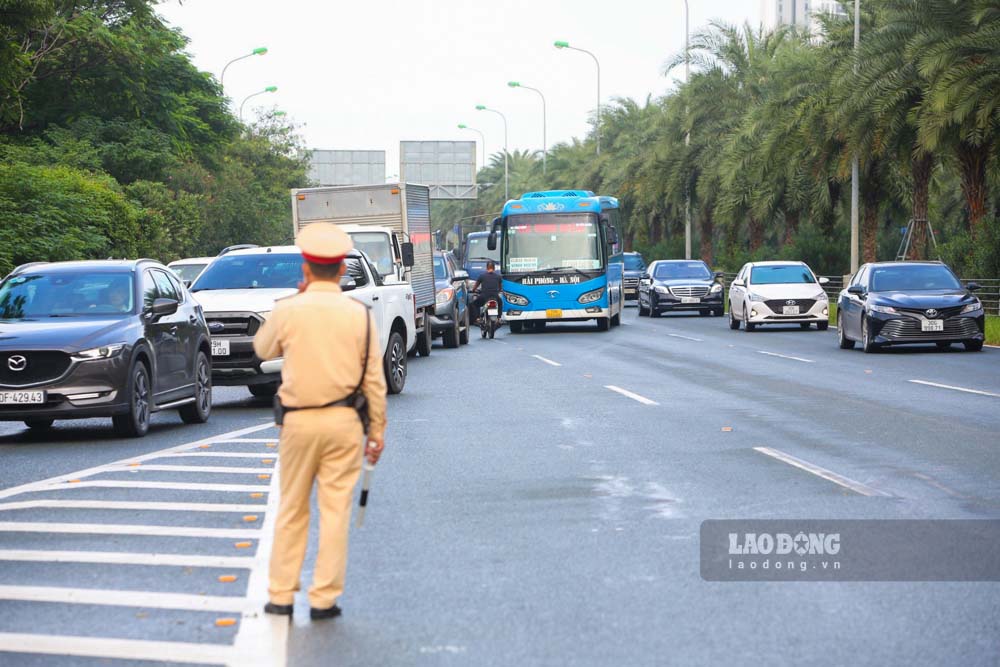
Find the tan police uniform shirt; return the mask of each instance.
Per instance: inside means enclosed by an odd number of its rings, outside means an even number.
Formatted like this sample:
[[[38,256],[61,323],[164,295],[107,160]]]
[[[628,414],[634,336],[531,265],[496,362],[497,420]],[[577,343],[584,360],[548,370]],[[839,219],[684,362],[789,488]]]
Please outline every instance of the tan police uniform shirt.
[[[318,281],[310,284],[304,292],[277,302],[272,312],[254,338],[254,349],[258,357],[264,360],[283,357],[282,382],[278,395],[285,407],[314,407],[345,398],[353,392],[361,379],[366,342],[368,347],[368,363],[361,389],[367,398],[370,421],[369,435],[379,439],[383,437],[386,420],[386,389],[379,338],[374,320],[363,305],[343,293],[338,284],[330,281]],[[365,341],[365,317],[369,318],[370,329],[369,340]]]

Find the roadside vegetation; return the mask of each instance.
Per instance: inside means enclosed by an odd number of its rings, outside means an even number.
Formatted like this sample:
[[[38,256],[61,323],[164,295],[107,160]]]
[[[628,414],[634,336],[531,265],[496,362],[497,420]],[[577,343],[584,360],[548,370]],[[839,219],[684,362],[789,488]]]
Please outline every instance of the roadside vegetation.
[[[160,21],[152,0],[10,0],[0,13],[0,277],[19,263],[37,260],[148,256],[167,261],[183,256],[211,254],[235,242],[279,243],[289,239],[291,226],[287,189],[306,185],[306,167],[296,129],[268,112],[245,126],[236,120],[214,77],[195,68],[184,51],[187,39]]]
[[[775,32],[713,23],[694,35],[691,45],[692,73],[688,84],[677,81],[666,95],[644,100],[620,99],[601,110],[601,155],[595,155],[594,135],[555,146],[548,154],[548,178],[543,178],[540,154],[525,152],[510,154],[512,196],[534,189],[584,188],[619,197],[625,211],[627,247],[644,252],[648,259],[683,257],[685,205],[690,196],[694,254],[720,270],[736,271],[745,260],[802,259],[823,275],[843,275],[849,270],[851,156],[860,155],[861,261],[894,259],[903,229],[911,218],[931,220],[942,257],[964,276],[1000,277],[1000,227],[996,215],[1000,193],[1000,4],[995,0],[866,0],[862,4],[862,47],[856,58],[853,51],[853,18],[829,19],[817,35],[782,29]],[[436,202],[437,223],[448,230],[456,223],[480,228],[502,209],[503,161],[501,153],[478,175],[483,190],[477,202]],[[937,258],[926,235],[919,234],[910,258]],[[684,52],[667,58],[663,73],[673,79],[684,61]]]

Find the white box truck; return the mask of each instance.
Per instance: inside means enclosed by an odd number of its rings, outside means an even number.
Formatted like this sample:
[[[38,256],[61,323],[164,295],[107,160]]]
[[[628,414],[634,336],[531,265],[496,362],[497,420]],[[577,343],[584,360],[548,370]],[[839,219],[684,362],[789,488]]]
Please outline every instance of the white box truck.
[[[416,329],[416,352],[422,356],[430,355],[432,341],[431,322],[436,303],[430,211],[429,187],[423,185],[404,183],[382,185],[338,186],[297,189],[291,191],[294,235],[309,224],[320,222],[337,224],[351,235],[356,249],[366,252],[387,284],[407,283],[411,286],[413,293],[414,320]]]

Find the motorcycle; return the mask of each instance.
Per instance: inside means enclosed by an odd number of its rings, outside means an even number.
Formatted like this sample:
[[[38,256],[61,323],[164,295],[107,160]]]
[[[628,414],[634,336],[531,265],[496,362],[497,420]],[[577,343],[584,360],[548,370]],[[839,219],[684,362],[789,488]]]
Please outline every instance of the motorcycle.
[[[484,339],[488,337],[493,340],[496,331],[500,325],[500,305],[498,300],[490,298],[483,306],[480,313],[479,323],[481,331],[481,337]]]

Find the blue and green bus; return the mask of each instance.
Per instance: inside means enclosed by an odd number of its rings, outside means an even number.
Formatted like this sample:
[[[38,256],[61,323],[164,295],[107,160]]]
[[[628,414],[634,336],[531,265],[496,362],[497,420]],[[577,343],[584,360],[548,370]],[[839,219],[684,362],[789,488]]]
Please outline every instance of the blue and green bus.
[[[494,219],[489,241],[490,248],[499,248],[504,295],[504,316],[514,334],[526,328],[543,328],[547,322],[573,322],[596,320],[598,331],[605,331],[620,324],[623,305],[623,262],[620,229],[620,213],[617,199],[587,191],[570,190],[525,193],[520,199],[508,201],[500,218]]]

